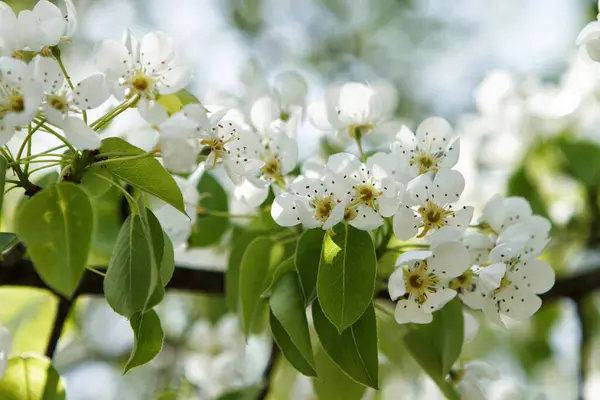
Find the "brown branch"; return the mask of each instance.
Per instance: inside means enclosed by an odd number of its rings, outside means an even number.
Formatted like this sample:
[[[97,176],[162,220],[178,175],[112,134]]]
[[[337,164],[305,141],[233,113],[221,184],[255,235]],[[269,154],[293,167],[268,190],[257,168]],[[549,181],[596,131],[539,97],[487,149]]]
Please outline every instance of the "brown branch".
[[[75,300],[75,297],[70,300],[63,297],[59,295],[59,300],[52,329],[45,353],[47,357],[51,360],[55,353],[60,336],[61,336],[70,311]]]
[[[211,294],[224,294],[225,280],[224,272],[214,269],[192,268],[184,266],[176,266],[173,276],[166,289]],[[541,296],[544,302],[552,301],[562,297],[570,298],[576,300],[590,293],[600,289],[600,269],[594,269],[567,277],[559,278],[552,289]],[[49,289],[37,274],[30,260],[19,260],[14,262],[0,262],[0,286],[15,286],[40,288]],[[103,295],[103,278],[87,270],[77,291],[78,295]],[[378,298],[388,298],[387,292],[383,291],[378,294]],[[101,270],[106,267],[94,267]]]

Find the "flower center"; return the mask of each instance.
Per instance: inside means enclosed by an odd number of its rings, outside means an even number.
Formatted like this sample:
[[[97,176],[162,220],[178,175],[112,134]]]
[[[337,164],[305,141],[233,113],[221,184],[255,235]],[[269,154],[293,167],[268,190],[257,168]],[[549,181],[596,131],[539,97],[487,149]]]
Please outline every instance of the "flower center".
[[[434,229],[438,229],[447,225],[448,224],[447,217],[451,215],[455,215],[453,211],[447,210],[435,203],[429,200],[424,207],[420,207],[417,212],[421,215],[422,221],[420,225],[424,228],[422,232],[416,237],[421,238],[425,236],[429,230]]]
[[[147,96],[151,96],[154,86],[154,81],[151,77],[147,76],[144,72],[140,70],[136,70],[132,75],[129,81],[124,82],[124,85],[129,86],[134,94],[142,94]]]
[[[64,97],[65,96],[50,95],[52,96],[49,96],[47,101],[49,106],[58,111],[62,112],[66,112],[68,107],[67,103]]]
[[[426,152],[421,151],[418,152],[410,159],[409,164],[412,165],[417,165],[419,169],[419,175],[429,171],[433,171],[437,172],[439,168],[438,165],[440,159]]]
[[[344,221],[348,222],[353,220],[357,217],[358,213],[356,209],[352,207],[346,207],[344,210]]]
[[[24,98],[20,93],[16,92],[12,92],[8,100],[8,104],[7,107],[8,111],[17,112],[23,112],[25,109],[24,102]]]
[[[333,199],[331,195],[326,197],[318,198],[318,197],[314,199],[313,204],[315,208],[314,215],[315,219],[320,222],[323,223],[327,221],[334,207],[334,203]]]
[[[494,296],[500,292],[505,288],[512,284],[512,281],[509,280],[507,273],[505,273],[500,283],[500,286],[492,292],[492,296]]]
[[[404,277],[406,293],[417,300],[421,305],[426,301],[428,294],[436,292],[440,280],[432,273],[428,273],[426,261],[420,261],[417,266],[411,269],[404,269]]]
[[[282,110],[279,117],[281,121],[288,121],[290,118],[290,114],[287,112]]]
[[[351,205],[364,204],[368,205],[371,209],[376,209],[375,200],[383,193],[378,190],[370,183],[366,183],[354,186],[355,194]]]
[[[261,171],[266,178],[270,178],[274,181],[286,185],[281,174],[281,166],[280,161],[273,157],[273,158],[269,159],[261,169]]]
[[[455,278],[450,281],[449,288],[454,290],[461,294],[465,292],[473,292],[477,287],[473,280],[474,273],[470,270],[467,270],[461,275]]]
[[[350,124],[352,125],[348,125],[348,132],[351,138],[355,138],[363,136],[368,136],[374,129],[374,128],[373,124]]]

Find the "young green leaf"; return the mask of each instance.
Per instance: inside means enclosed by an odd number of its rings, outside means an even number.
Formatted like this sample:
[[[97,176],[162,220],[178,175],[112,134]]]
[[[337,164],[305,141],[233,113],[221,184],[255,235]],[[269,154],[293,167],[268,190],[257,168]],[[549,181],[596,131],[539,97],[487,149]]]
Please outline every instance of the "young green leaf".
[[[7,165],[8,165],[7,161],[4,157],[0,156],[0,213],[2,210],[3,200],[5,189],[5,182],[7,169]]]
[[[3,377],[0,381],[0,398],[4,400],[25,400],[23,399],[64,400],[66,397],[64,385],[60,377],[48,359],[44,357],[35,355],[23,355],[23,356],[11,358],[8,362],[8,367]]]
[[[94,199],[102,196],[110,189],[113,178],[109,170],[98,165],[91,165],[84,173],[79,186],[86,191],[91,199]]]
[[[271,262],[271,255],[274,244],[268,237],[258,237],[251,242],[244,253],[240,266],[239,294],[240,296],[243,327],[245,335],[249,334],[254,320],[259,310],[266,302],[260,297],[268,284],[269,280],[269,273]]]
[[[308,374],[304,371],[299,371],[305,374],[309,375],[314,376],[314,362],[310,337],[306,315],[306,310],[304,304],[304,299],[298,276],[294,271],[286,272],[275,284],[269,302],[272,315],[276,318],[285,331],[290,340],[287,344],[297,349],[304,361],[310,365],[312,370],[310,374]],[[278,341],[285,355],[286,351]],[[291,363],[295,365],[289,357],[288,359]]]
[[[154,289],[147,307],[152,308],[161,302],[165,293],[164,288],[166,284],[162,279],[162,266],[165,249],[165,235],[160,223],[152,211],[146,208],[142,208],[141,216],[147,232],[147,236],[150,237],[153,250],[154,262],[151,264],[156,267],[153,275]],[[169,261],[168,259],[167,262],[166,269],[170,268]]]
[[[16,234],[8,232],[0,232],[0,253],[5,252],[3,251],[7,250],[19,242],[19,240]]]
[[[325,235],[322,249],[317,281],[317,290],[320,306],[327,317],[337,328],[340,333],[354,323],[365,311],[371,302],[374,290],[377,265],[375,251],[371,238],[368,232],[360,230],[346,224],[338,224],[335,228],[335,235]]]
[[[153,292],[155,283],[152,278],[155,268],[153,251],[150,239],[139,214],[131,214],[122,225],[113,252],[104,281],[104,292],[108,303],[116,312],[128,318],[132,317],[135,313],[143,311],[148,303],[150,294]]]
[[[63,182],[49,186],[24,203],[17,214],[15,228],[17,236],[26,245],[36,270],[44,281],[55,290],[66,297],[71,297],[74,293],[85,270],[92,237],[93,225],[93,213],[90,201],[86,193],[75,184]]]
[[[115,176],[121,180],[133,186],[166,202],[185,214],[184,203],[182,194],[177,184],[173,178],[155,158],[151,157],[146,157],[142,158],[130,160],[125,159],[105,164],[106,168]],[[107,153],[125,153],[131,156],[137,156],[145,153],[144,151],[119,138],[113,137],[102,140],[99,157]]]
[[[235,312],[238,310],[240,281],[240,268],[242,259],[245,252],[250,243],[258,236],[254,233],[235,228],[233,231],[231,242],[231,247],[225,279],[225,294],[228,306],[230,310]]]
[[[162,105],[168,113],[170,115],[179,112],[185,105],[190,104],[199,104],[200,102],[197,98],[186,90],[183,89],[175,93],[164,95],[159,96],[158,103]]]
[[[317,282],[317,278],[325,231],[321,229],[311,229],[303,232],[300,236],[298,241],[294,260],[296,269],[299,276],[305,300],[305,304],[310,304],[317,296],[316,290]]]
[[[278,282],[286,273],[295,269],[293,257],[290,257],[281,262],[276,268],[273,275],[271,282],[265,291],[261,294],[261,298],[268,298],[272,293],[273,289]]]
[[[318,302],[314,302],[312,306],[312,312],[315,329],[323,347],[329,356],[349,377],[362,384],[377,389],[378,385],[378,370],[377,327],[376,317],[372,304],[368,306],[362,316],[351,326],[339,335],[336,328],[326,317]]]
[[[290,337],[284,328],[274,315],[270,312],[269,317],[270,326],[273,337],[275,341],[285,357],[297,371],[307,376],[317,376],[314,365],[314,361],[310,364],[292,341]]]
[[[319,399],[331,399],[358,400],[362,399],[366,390],[366,387],[349,378],[329,357],[323,349],[319,348],[316,353],[315,358],[318,377],[313,380],[313,386]]]
[[[459,300],[455,298],[440,310],[433,314],[433,320],[430,324],[416,325],[404,335],[406,346],[415,359],[440,388],[445,393],[449,390],[445,378],[461,353],[464,335],[464,324],[461,304]]]
[[[133,350],[127,363],[124,372],[126,373],[133,368],[145,364],[153,359],[162,349],[164,334],[161,324],[160,319],[154,310],[150,310],[144,313],[137,313],[132,316],[130,322],[135,338]]]
[[[199,212],[188,243],[190,247],[205,247],[218,243],[230,225],[229,218],[222,216],[217,216]],[[215,178],[209,173],[204,173],[198,184],[197,189],[201,199],[198,205],[202,209],[224,213],[228,213],[228,201],[226,192]]]

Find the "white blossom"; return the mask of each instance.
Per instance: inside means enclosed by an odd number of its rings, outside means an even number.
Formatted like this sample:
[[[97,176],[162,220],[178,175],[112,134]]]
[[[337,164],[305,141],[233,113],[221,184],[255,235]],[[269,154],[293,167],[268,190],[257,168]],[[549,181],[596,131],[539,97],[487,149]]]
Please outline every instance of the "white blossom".
[[[579,34],[576,40],[576,44],[582,49],[582,52],[589,60],[597,62],[600,61],[600,21],[596,20],[587,24],[582,30]]]
[[[397,259],[396,266],[400,267],[393,272],[389,278],[388,288],[391,299],[395,300],[401,297],[396,306],[395,319],[400,324],[412,322],[424,324],[432,322],[432,313],[438,310],[456,296],[456,291],[447,287],[447,283],[451,279],[461,275],[470,266],[469,253],[460,242],[446,242],[438,245],[431,250],[406,252]]]
[[[127,30],[122,43],[112,40],[105,40],[100,44],[96,58],[97,65],[104,73],[115,96],[120,100],[136,95],[140,96],[139,104],[154,103],[158,96],[176,92],[184,88],[191,81],[192,73],[190,67],[178,65],[175,61],[175,49],[172,39],[160,31],[152,32],[145,35],[140,42]],[[158,104],[150,104],[143,107],[155,109],[162,106]]]
[[[418,127],[415,134],[404,125],[396,135],[396,139],[391,145],[392,155],[398,164],[396,168],[398,172],[396,178],[400,181],[405,183],[422,174],[429,172],[436,172],[442,169],[450,169],[457,163],[460,151],[460,138],[452,139],[452,127],[445,119],[438,117],[431,117],[424,120]]]
[[[397,103],[397,94],[394,88],[387,84],[368,85],[356,82],[349,82],[341,85],[334,85],[326,89],[323,100],[312,103],[308,109],[308,115],[313,125],[317,128],[324,131],[334,131],[343,139],[355,139],[357,135],[366,136],[380,132],[384,134],[389,134],[390,125],[387,124],[392,116]]]
[[[46,120],[64,131],[69,142],[79,149],[94,149],[100,147],[100,137],[79,116],[81,112],[97,108],[105,102],[110,95],[105,84],[104,76],[100,74],[91,75],[75,85],[73,89],[68,86],[63,73],[55,60],[47,57],[37,56],[32,62],[35,80],[41,83],[44,89],[44,96],[42,104]]]
[[[375,164],[369,159],[365,165],[354,155],[347,153],[338,153],[329,157],[327,167],[341,178],[346,188],[349,199],[348,208],[351,214],[347,217],[351,224],[359,229],[370,230],[377,228],[383,223],[383,218],[393,216],[400,203],[398,198],[403,192],[403,187],[397,185],[391,174],[380,165]]]
[[[308,229],[318,227],[325,229],[331,228],[344,219],[348,202],[346,191],[341,179],[333,171],[329,171],[320,178],[311,178],[301,177],[289,185],[290,192],[281,194],[276,197],[271,208],[271,214],[276,223],[282,226],[292,226],[302,223],[304,227]]]
[[[453,204],[458,201],[465,185],[464,177],[458,171],[441,169],[432,180],[429,174],[420,175],[409,183],[407,187],[407,194],[394,216],[393,222],[394,232],[397,237],[402,240],[408,240],[418,234],[418,237],[425,237],[426,235],[445,227],[450,227],[462,233],[469,225],[473,212],[473,207],[469,206],[458,208]]]
[[[7,369],[8,359],[11,351],[12,345],[12,337],[10,333],[6,327],[0,325],[0,380],[4,375]]]
[[[496,369],[487,363],[475,360],[467,363],[457,371],[451,372],[451,377],[455,374],[457,381],[456,386],[461,397],[461,400],[486,400],[487,398],[482,386],[487,381],[498,379],[498,373]]]
[[[0,143],[5,144],[13,135],[15,128],[22,127],[30,123],[38,112],[38,107],[42,99],[43,91],[41,84],[33,80],[33,74],[32,67],[19,60],[7,57],[0,57],[0,71],[1,75],[0,84]]]

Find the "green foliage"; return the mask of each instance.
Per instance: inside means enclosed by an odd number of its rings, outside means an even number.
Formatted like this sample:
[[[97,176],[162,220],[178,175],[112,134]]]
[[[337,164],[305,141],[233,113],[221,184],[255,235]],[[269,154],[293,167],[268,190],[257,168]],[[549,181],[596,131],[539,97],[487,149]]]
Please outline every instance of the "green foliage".
[[[280,263],[276,268],[273,274],[271,282],[265,291],[261,295],[262,298],[267,298],[272,295],[273,289],[284,275],[290,271],[295,271],[294,258],[290,257]]]
[[[240,281],[240,267],[243,256],[248,246],[256,236],[254,233],[249,232],[238,229],[234,229],[231,242],[231,249],[228,261],[228,265],[226,273],[225,290],[225,294],[228,306],[230,310],[235,311],[238,309]]]
[[[305,375],[315,376],[315,367],[308,325],[301,287],[298,276],[293,270],[284,274],[275,284],[269,302],[271,313],[271,326],[275,340],[290,363]],[[297,360],[299,355],[302,360]]]
[[[270,269],[274,262],[274,253],[275,245],[273,241],[267,237],[258,237],[251,242],[245,251],[240,263],[239,288],[239,293],[241,304],[241,314],[243,325],[243,330],[246,335],[249,334],[258,315],[260,310],[264,309],[265,301],[260,297],[270,281]]]
[[[0,156],[0,211],[1,213],[3,202],[3,200],[5,188],[5,182],[7,170],[7,161],[4,157]]]
[[[153,264],[156,268],[156,274],[157,278],[155,284],[151,297],[149,301],[148,307],[153,307],[161,302],[165,293],[164,289],[171,278],[175,268],[174,257],[174,251],[172,243],[164,231],[155,215],[148,209],[144,209],[146,213],[142,213],[142,217],[146,216],[147,231],[149,232],[154,253],[154,262]]]
[[[373,296],[377,265],[374,246],[368,232],[359,230],[346,224],[339,224],[334,228],[335,235],[326,235],[324,240],[321,259],[318,273],[317,290],[320,306],[327,317],[337,328],[340,333],[354,323],[365,311],[371,302]]]
[[[7,232],[0,232],[0,253],[10,248],[19,242],[18,236],[13,233]]]
[[[568,173],[588,188],[597,188],[600,184],[600,147],[595,143],[588,140],[569,141],[565,140],[559,140],[558,145],[564,157],[564,161],[563,166]]]
[[[316,290],[318,273],[325,232],[321,229],[313,229],[302,232],[298,241],[294,261],[296,270],[300,279],[300,283],[304,294],[305,304],[310,304],[317,296]]]
[[[185,214],[183,197],[174,179],[154,157],[145,157],[129,160],[123,159],[105,164],[106,168],[116,177],[123,181],[140,190],[156,197],[166,202]],[[113,153],[124,153],[133,156],[138,156],[145,153],[143,150],[138,148],[119,138],[114,137],[103,139],[100,149],[100,158],[102,154]]]
[[[190,104],[199,104],[200,102],[197,98],[186,90],[183,89],[178,92],[166,95],[161,95],[158,99],[158,103],[162,105],[165,109],[169,115],[179,112],[185,105]]]
[[[160,319],[154,310],[150,310],[144,313],[137,313],[132,316],[130,322],[135,338],[133,350],[127,363],[124,372],[125,374],[131,369],[144,364],[152,360],[162,349],[164,334],[161,324]]]
[[[113,180],[112,176],[108,169],[102,167],[94,164],[85,170],[79,186],[85,190],[91,199],[97,198],[102,196],[110,189],[111,185],[110,181]]]
[[[190,247],[204,247],[213,245],[219,242],[230,225],[229,219],[225,216],[209,215],[205,213],[199,213],[188,242]],[[199,207],[209,211],[216,211],[222,213],[228,213],[228,207],[227,194],[216,179],[209,173],[204,173],[198,184],[197,189],[200,195]]]
[[[218,400],[255,400],[261,391],[261,387],[250,387],[229,392],[228,392],[218,397]]]
[[[315,329],[324,349],[332,360],[350,377],[360,383],[373,388],[378,389],[378,375],[377,324],[373,306],[369,305],[363,315],[351,326],[340,334],[332,323],[326,317],[319,304],[315,302],[312,306],[312,312]]]
[[[4,376],[0,382],[0,397],[4,400],[63,400],[66,398],[64,385],[60,377],[47,358],[39,356],[28,355],[19,357],[11,358],[8,363],[8,368]]]
[[[313,386],[319,399],[333,399],[356,400],[361,400],[367,388],[351,379],[333,362],[322,348],[318,348],[315,357],[318,377],[313,380]]]
[[[404,340],[409,351],[415,359],[449,399],[459,399],[457,395],[445,379],[451,368],[458,358],[461,352],[464,339],[464,324],[460,300],[456,298],[440,310],[433,314],[433,321],[429,324],[415,325],[404,335]]]
[[[509,196],[521,196],[526,198],[530,202],[533,212],[548,218],[548,210],[537,185],[528,172],[525,164],[523,164],[513,173],[509,180],[507,191]]]
[[[85,270],[92,237],[93,225],[93,213],[89,199],[85,192],[73,183],[63,182],[46,188],[39,192],[22,206],[16,218],[16,232],[20,240],[24,242],[32,259],[36,270],[48,285],[61,294],[70,298],[74,293]]]
[[[152,243],[140,214],[132,214],[125,221],[120,230],[104,281],[104,292],[108,303],[116,312],[129,318],[137,313],[145,310],[152,292],[156,283],[156,268]]]

